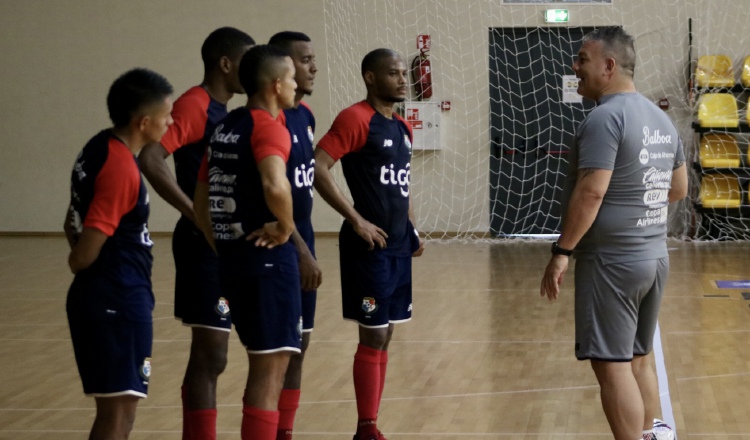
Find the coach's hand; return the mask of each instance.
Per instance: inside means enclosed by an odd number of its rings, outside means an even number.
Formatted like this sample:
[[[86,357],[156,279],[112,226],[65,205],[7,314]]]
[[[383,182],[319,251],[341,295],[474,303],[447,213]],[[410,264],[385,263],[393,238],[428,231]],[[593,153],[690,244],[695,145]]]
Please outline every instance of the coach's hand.
[[[368,243],[368,250],[373,250],[376,243],[381,249],[385,249],[387,245],[386,240],[388,236],[384,230],[364,219],[362,219],[352,225],[356,233]]]
[[[550,301],[556,300],[557,298],[563,281],[564,275],[567,270],[570,257],[562,255],[553,255],[546,268],[544,276],[541,283],[540,294],[542,297],[546,295]]]
[[[273,222],[265,223],[262,228],[256,230],[247,236],[247,240],[251,241],[255,239],[255,245],[259,247],[264,247],[270,249],[278,245],[284,244],[288,241],[293,229],[283,227],[277,220]]]

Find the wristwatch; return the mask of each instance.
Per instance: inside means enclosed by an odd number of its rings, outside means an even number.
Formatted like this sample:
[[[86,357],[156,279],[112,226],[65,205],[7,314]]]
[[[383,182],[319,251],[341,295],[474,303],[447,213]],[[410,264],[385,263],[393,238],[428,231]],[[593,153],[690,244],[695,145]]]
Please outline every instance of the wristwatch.
[[[552,246],[551,251],[553,255],[561,255],[570,256],[573,254],[573,250],[566,249],[559,246],[557,242],[553,242]]]

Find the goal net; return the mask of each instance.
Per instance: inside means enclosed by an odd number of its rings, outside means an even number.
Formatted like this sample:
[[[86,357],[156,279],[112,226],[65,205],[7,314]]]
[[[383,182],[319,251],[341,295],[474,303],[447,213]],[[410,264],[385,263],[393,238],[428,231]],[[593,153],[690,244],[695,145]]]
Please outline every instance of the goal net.
[[[408,70],[420,52],[417,46],[418,35],[429,35],[431,44],[428,55],[431,66],[432,97],[418,103],[411,73],[410,99],[403,105],[412,122],[422,141],[415,141],[412,163],[411,191],[419,229],[436,238],[472,237],[543,236],[559,233],[562,187],[567,168],[569,143],[577,126],[593,106],[577,97],[571,64],[584,33],[599,26],[621,25],[636,38],[637,63],[635,79],[637,90],[656,103],[662,100],[683,138],[690,171],[690,197],[670,208],[669,235],[685,239],[746,239],[744,221],[750,218],[744,211],[749,174],[744,171],[748,137],[733,133],[742,152],[739,165],[716,170],[698,166],[701,134],[693,128],[699,97],[708,90],[692,90],[689,86],[699,55],[726,54],[733,61],[734,77],[739,80],[742,60],[750,53],[750,33],[744,31],[750,18],[750,11],[734,2],[721,1],[721,13],[715,0],[625,0],[547,3],[539,1],[491,0],[325,0],[326,65],[332,115],[366,96],[359,69],[364,54],[378,47],[392,48],[401,54]],[[728,187],[739,190],[739,206],[723,206],[721,200],[708,207],[705,182],[712,179],[714,192],[725,191],[724,178],[733,178]],[[545,23],[545,10],[563,9],[550,17],[569,22]],[[739,92],[740,121],[745,115]]]

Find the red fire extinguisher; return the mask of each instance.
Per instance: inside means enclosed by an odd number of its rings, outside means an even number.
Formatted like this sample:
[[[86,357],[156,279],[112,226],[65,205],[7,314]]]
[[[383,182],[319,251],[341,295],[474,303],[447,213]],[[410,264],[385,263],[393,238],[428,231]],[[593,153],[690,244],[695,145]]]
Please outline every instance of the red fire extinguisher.
[[[419,55],[414,58],[411,68],[413,81],[415,85],[416,99],[421,101],[432,97],[432,91],[431,68],[430,61],[426,52],[421,50]]]

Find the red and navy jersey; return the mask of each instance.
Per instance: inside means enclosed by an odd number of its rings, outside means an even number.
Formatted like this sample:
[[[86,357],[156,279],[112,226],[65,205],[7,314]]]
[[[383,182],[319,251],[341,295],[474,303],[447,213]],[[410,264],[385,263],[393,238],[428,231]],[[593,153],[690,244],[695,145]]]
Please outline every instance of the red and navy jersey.
[[[92,138],[81,151],[75,163],[71,179],[71,219],[76,241],[84,227],[95,228],[108,236],[97,259],[90,267],[78,273],[76,277],[104,277],[117,286],[151,288],[152,246],[147,227],[149,208],[148,195],[135,157],[126,145],[109,130],[104,130]]]
[[[209,204],[214,236],[218,246],[240,240],[244,241],[249,233],[276,219],[267,206],[264,195],[261,178],[257,165],[260,161],[272,155],[280,156],[286,164],[289,157],[291,146],[290,134],[279,119],[275,119],[265,110],[241,107],[230,112],[212,136],[199,178],[209,184]]]
[[[395,112],[390,120],[378,112],[365,100],[344,110],[337,116],[328,132],[317,144],[335,160],[341,159],[343,171],[357,212],[370,222],[381,228],[388,234],[386,252],[394,254],[407,255],[411,253],[413,229],[408,217],[409,202],[410,166],[413,136],[410,126]],[[346,221],[342,229],[342,238],[349,237],[363,247],[367,246]]]
[[[193,199],[198,171],[210,136],[214,131],[220,120],[227,116],[227,106],[213,99],[203,87],[195,86],[188,90],[175,101],[172,112],[174,122],[163,137],[161,143],[169,154],[173,154],[175,165],[175,173],[178,184],[184,193],[191,199]]]
[[[281,114],[281,121],[286,125],[291,137],[292,144],[287,167],[287,174],[292,190],[294,217],[295,225],[298,231],[307,244],[311,251],[313,250],[314,236],[311,219],[313,203],[313,186],[315,161],[313,147],[315,124],[315,119],[309,106],[304,102],[300,102],[299,107],[285,110]]]

